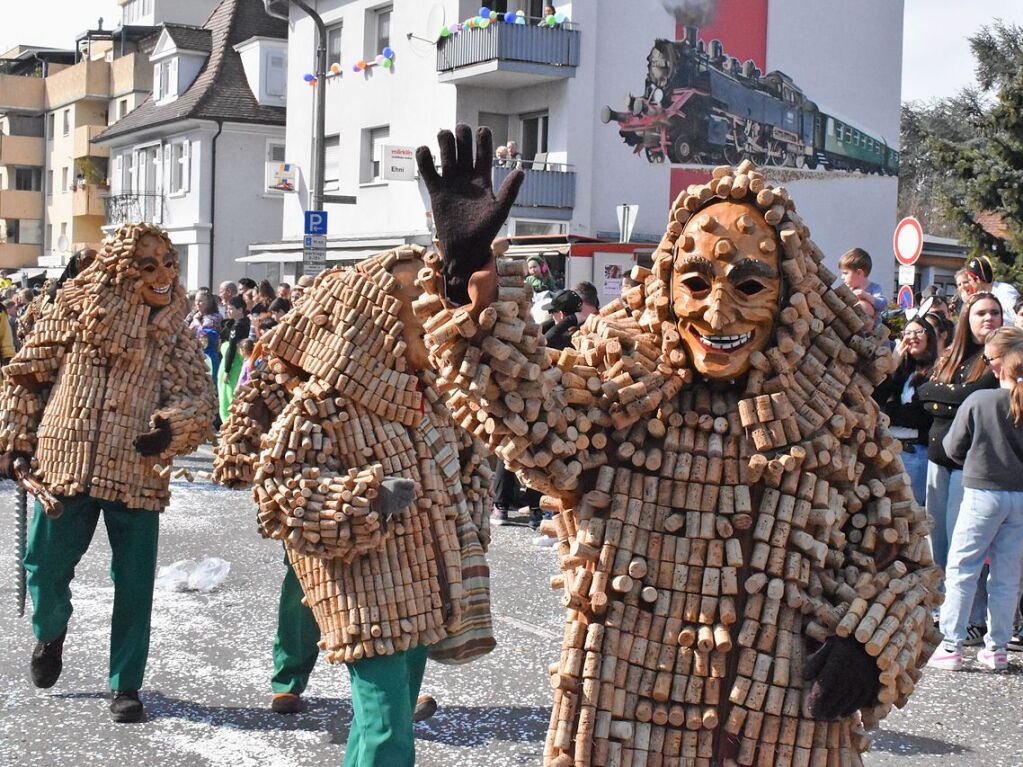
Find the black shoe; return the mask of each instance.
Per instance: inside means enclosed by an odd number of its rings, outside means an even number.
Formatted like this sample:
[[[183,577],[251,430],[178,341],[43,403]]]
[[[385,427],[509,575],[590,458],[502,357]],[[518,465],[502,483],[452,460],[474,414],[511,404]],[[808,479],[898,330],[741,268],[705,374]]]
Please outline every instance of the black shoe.
[[[113,691],[111,703],[109,709],[115,722],[124,723],[131,723],[143,721],[144,715],[144,708],[138,696],[138,691]]]
[[[37,642],[32,654],[30,666],[32,681],[36,688],[46,689],[52,687],[59,679],[62,669],[62,657],[63,645],[66,635],[66,630],[56,639],[47,643]]]
[[[543,516],[542,511],[538,508],[530,508],[529,513],[529,527],[535,531],[539,529]]]
[[[438,708],[437,701],[430,695],[425,694],[418,696],[413,715],[413,722],[419,722],[424,721],[432,717],[436,712]]]
[[[964,647],[980,646],[984,644],[984,637],[987,632],[987,626],[983,624],[967,626],[967,637],[963,644]]]
[[[295,714],[302,710],[302,701],[299,694],[291,693],[274,693],[271,702],[271,709],[274,713],[283,714]]]
[[[1014,630],[1013,634],[1007,644],[1007,649],[1009,650],[1018,652],[1023,651],[1023,626]]]

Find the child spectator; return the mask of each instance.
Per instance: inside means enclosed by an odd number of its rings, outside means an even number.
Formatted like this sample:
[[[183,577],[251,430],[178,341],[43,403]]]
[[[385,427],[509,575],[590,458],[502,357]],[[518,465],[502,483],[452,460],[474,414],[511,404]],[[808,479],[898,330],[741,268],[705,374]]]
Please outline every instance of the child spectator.
[[[1005,327],[985,348],[985,354],[998,369],[999,388],[975,392],[963,403],[942,443],[949,458],[963,466],[964,496],[950,546],[946,576],[946,598],[941,609],[940,627],[945,639],[928,664],[933,667],[948,670],[962,669],[962,647],[966,638],[969,615],[985,559],[991,563],[987,580],[989,629],[977,657],[979,664],[996,671],[1007,669],[1006,645],[1011,637],[1023,562],[1023,361],[1023,331]]]
[[[548,291],[556,289],[555,282],[551,274],[549,266],[544,258],[537,255],[533,255],[528,258],[526,263],[528,276],[523,281],[532,287],[535,292]]]
[[[252,357],[256,342],[249,338],[247,338],[238,343],[239,352],[244,356],[244,360],[235,390],[249,381],[253,367],[253,361]]]
[[[872,261],[870,255],[864,250],[857,247],[846,252],[839,260],[839,269],[842,280],[857,296],[862,301],[873,301],[874,311],[872,315],[875,323],[875,328],[880,322],[881,313],[887,308],[887,300],[880,285],[868,279],[872,269]]]

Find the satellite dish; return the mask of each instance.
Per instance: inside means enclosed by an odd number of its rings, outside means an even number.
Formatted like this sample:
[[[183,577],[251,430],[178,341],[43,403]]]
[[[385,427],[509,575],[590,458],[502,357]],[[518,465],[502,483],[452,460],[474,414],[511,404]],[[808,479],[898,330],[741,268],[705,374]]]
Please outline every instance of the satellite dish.
[[[425,20],[416,32],[410,32],[406,34],[412,52],[421,57],[432,57],[436,55],[436,43],[439,38],[441,29],[446,25],[446,10],[444,4],[439,2],[433,4],[428,13]]]
[[[57,245],[59,252],[66,253],[69,249],[69,241],[66,235],[61,235],[58,239]]]

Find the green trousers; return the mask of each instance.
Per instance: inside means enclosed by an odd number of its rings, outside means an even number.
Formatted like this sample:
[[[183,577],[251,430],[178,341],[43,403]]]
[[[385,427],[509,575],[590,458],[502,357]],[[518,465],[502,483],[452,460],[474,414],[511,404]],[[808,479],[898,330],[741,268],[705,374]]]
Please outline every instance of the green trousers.
[[[319,654],[320,631],[310,608],[302,604],[303,591],[290,563],[285,555],[286,574],[281,586],[279,599],[277,629],[273,645],[274,673],[271,680],[271,688],[274,693],[292,693],[300,695],[307,688],[308,680]]]
[[[58,638],[66,629],[73,610],[70,586],[77,565],[89,547],[102,511],[112,552],[110,574],[114,584],[114,602],[111,623],[109,683],[113,690],[136,690],[141,687],[149,650],[152,605],[158,547],[159,511],[130,510],[123,504],[79,495],[61,498],[65,512],[57,519],[48,518],[37,503],[28,539],[25,560],[28,587],[34,606],[32,620],[33,632],[39,641],[48,642]]]
[[[365,659],[349,664],[353,715],[343,763],[344,767],[414,767],[415,755],[412,718],[426,665],[428,647],[419,646],[411,650],[390,655]]]

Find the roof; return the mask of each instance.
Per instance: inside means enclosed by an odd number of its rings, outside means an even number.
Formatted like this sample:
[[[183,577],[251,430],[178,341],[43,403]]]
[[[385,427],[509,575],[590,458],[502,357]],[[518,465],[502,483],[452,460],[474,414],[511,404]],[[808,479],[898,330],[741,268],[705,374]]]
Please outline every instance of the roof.
[[[190,119],[285,125],[285,108],[260,105],[249,87],[240,55],[234,50],[235,46],[255,36],[287,39],[288,23],[265,14],[263,0],[222,0],[201,29],[210,34],[210,54],[192,85],[175,100],[164,104],[157,104],[151,95],[137,108],[95,138],[99,142],[174,121]]]
[[[195,51],[207,53],[212,53],[212,34],[210,30],[199,27],[167,24],[164,29],[179,50]]]
[[[1000,240],[1007,240],[1009,237],[1009,230],[1002,217],[999,213],[992,211],[982,211],[975,219],[976,223],[992,236]]]

